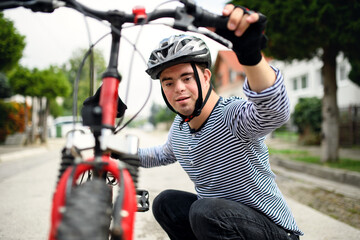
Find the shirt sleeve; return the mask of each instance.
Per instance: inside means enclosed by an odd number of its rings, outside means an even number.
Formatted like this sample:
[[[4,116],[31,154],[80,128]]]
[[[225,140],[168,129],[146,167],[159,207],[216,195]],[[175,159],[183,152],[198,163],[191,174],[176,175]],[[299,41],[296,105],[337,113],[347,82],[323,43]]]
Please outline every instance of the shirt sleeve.
[[[138,153],[140,161],[140,166],[147,168],[155,167],[159,166],[166,165],[173,163],[177,161],[173,153],[172,146],[172,138],[173,130],[172,132],[173,127],[172,127],[169,132],[168,138],[165,144],[153,147],[147,148],[139,148]]]
[[[243,88],[244,92],[248,99],[248,101],[235,101],[226,108],[225,113],[225,120],[229,128],[233,133],[236,136],[241,139],[248,140],[253,140],[265,136],[288,121],[290,117],[290,105],[287,93],[285,87],[283,77],[280,71],[276,68],[272,67],[276,74],[276,80],[273,86],[266,89],[259,93],[252,91],[249,86],[247,79],[245,81]]]

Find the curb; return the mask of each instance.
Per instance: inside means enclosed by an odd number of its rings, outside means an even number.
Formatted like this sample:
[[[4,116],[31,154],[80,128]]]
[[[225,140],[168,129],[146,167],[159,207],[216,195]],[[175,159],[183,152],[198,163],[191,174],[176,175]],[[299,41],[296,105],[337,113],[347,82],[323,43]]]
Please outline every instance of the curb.
[[[3,154],[0,155],[0,163],[6,162],[18,159],[27,157],[35,154],[39,154],[47,152],[49,150],[45,147],[37,147],[39,148],[28,149],[15,152],[14,152]]]
[[[314,164],[304,163],[285,159],[278,155],[271,155],[270,158],[271,163],[288,169],[295,170],[299,172],[305,173],[322,178],[358,187],[360,188],[360,173],[357,172],[338,169],[336,169],[324,166],[318,166]]]

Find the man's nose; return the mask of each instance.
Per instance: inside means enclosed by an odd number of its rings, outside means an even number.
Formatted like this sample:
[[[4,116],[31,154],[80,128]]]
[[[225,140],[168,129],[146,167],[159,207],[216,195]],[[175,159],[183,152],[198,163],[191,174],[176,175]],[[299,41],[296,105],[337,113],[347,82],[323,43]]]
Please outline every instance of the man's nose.
[[[176,81],[175,86],[175,91],[177,92],[181,92],[185,90],[185,84],[181,81]]]

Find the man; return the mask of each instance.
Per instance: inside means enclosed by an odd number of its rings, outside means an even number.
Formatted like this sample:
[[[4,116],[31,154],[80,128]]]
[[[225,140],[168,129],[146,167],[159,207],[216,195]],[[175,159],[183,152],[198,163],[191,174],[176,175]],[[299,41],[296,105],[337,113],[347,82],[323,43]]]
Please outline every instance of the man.
[[[289,208],[275,182],[275,176],[270,169],[268,151],[264,143],[265,136],[289,120],[289,104],[281,73],[267,64],[260,52],[264,41],[263,30],[265,23],[264,16],[233,5],[227,5],[222,14],[229,16],[228,29],[219,33],[233,42],[234,50],[244,67],[247,79],[243,87],[249,101],[235,97],[225,99],[217,95],[212,89],[210,81],[211,75],[209,68],[211,64],[209,49],[201,39],[185,35],[173,36],[161,42],[159,48],[153,51],[149,60],[147,72],[154,79],[160,79],[163,96],[166,103],[177,115],[170,130],[167,142],[161,146],[138,150],[142,167],[152,167],[169,164],[178,161],[194,183],[197,194],[174,190],[167,190],[161,193],[154,199],[153,212],[156,219],[171,239],[257,239],[297,239],[303,234],[297,226]]]

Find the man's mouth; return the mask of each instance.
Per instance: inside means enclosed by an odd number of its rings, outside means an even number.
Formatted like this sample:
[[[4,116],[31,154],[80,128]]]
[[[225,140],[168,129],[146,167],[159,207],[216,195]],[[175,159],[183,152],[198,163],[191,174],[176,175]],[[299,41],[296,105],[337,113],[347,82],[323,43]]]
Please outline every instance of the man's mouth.
[[[176,99],[177,102],[181,102],[186,100],[190,98],[191,97],[180,97]]]

